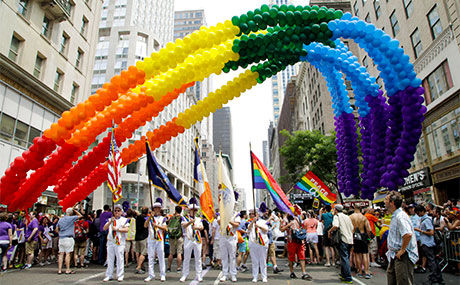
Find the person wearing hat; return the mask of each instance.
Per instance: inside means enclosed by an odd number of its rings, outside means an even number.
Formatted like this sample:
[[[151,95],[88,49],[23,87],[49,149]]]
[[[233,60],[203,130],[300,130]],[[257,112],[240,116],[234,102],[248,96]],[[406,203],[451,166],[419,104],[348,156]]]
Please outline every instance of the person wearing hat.
[[[189,202],[189,215],[183,216],[181,224],[185,232],[184,248],[183,273],[180,282],[184,282],[189,274],[190,261],[192,252],[193,251],[195,262],[195,269],[198,282],[202,282],[202,262],[201,258],[202,244],[202,239],[200,231],[202,231],[204,228],[201,218],[196,215],[199,208],[198,207],[197,202],[195,198],[191,198]]]
[[[149,276],[143,280],[147,283],[155,278],[154,269],[154,265],[155,255],[159,256],[158,257],[160,272],[160,279],[162,282],[166,281],[165,263],[164,256],[164,242],[165,232],[167,231],[166,218],[161,215],[161,210],[163,202],[161,198],[157,198],[153,206],[153,211],[150,211],[150,217],[144,222],[144,227],[149,229],[148,242],[148,254]]]
[[[121,205],[118,204],[114,206],[114,214],[107,223],[103,227],[104,231],[108,231],[107,242],[107,264],[106,277],[102,280],[106,282],[113,279],[114,265],[116,258],[117,266],[117,277],[119,282],[123,281],[124,277],[124,251],[126,239],[126,233],[130,230],[127,226],[127,220],[124,216],[123,218],[122,215],[123,210]]]
[[[341,238],[339,243],[338,250],[341,260],[341,272],[339,276],[343,284],[344,283],[353,283],[351,274],[350,259],[350,254],[351,248],[353,244],[353,224],[349,216],[345,215],[343,212],[343,206],[340,204],[336,204],[334,207],[334,216],[332,224],[332,228],[328,232],[329,238],[331,238],[332,234],[335,230],[340,230],[340,234]]]
[[[268,245],[268,232],[267,217],[266,215],[268,211],[266,204],[262,202],[259,208],[259,213],[252,221],[248,227],[249,235],[249,244],[250,252],[252,263],[252,273],[253,277],[252,282],[256,283],[258,280],[259,270],[262,278],[262,282],[267,283],[267,262],[266,264]]]
[[[223,274],[220,280],[221,282],[225,282],[227,280],[229,273],[231,276],[231,282],[237,282],[236,257],[237,236],[236,232],[240,224],[241,220],[238,212],[237,212],[232,215],[232,218],[227,226],[227,228],[223,234],[220,239],[220,246],[222,265],[222,272]],[[235,193],[235,206],[239,196],[237,192],[233,192]]]

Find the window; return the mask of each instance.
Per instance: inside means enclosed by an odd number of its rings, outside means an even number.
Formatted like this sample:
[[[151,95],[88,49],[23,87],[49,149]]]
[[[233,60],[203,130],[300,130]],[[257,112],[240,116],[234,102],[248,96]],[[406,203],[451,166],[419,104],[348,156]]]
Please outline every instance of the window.
[[[75,99],[77,98],[79,90],[79,85],[75,83],[73,83],[71,93],[70,101],[73,105],[75,103]]]
[[[34,69],[34,73],[33,71],[34,76],[40,79],[41,77],[42,69],[45,58],[39,54],[37,54]]]
[[[84,52],[80,49],[78,49],[77,52],[77,54],[75,66],[79,69],[81,69],[82,65]]]
[[[51,30],[51,22],[49,18],[45,16],[44,16],[42,24],[42,30],[41,34],[47,38],[50,38]]]
[[[58,69],[57,68],[56,72],[54,84],[54,91],[59,92],[62,84],[63,76],[63,72]]]
[[[126,170],[127,173],[138,173],[138,161],[135,161],[127,165]]]
[[[365,18],[365,21],[369,23],[371,23],[371,21],[369,13],[368,13]]]
[[[376,17],[377,21],[378,20],[381,14],[380,1],[378,0],[374,0],[373,5],[374,5],[374,9]]]
[[[393,35],[396,36],[400,30],[398,20],[396,16],[396,11],[393,11],[393,12],[390,17],[391,26],[392,26]]]
[[[66,54],[69,41],[69,36],[65,33],[63,33],[61,37],[60,43],[60,47],[59,49],[60,53],[64,54],[64,55]]]
[[[417,58],[421,53],[423,49],[418,28],[417,27],[411,35],[411,40],[415,58]]]
[[[452,87],[452,78],[450,77],[450,73],[447,61],[445,61],[432,72],[426,79],[425,87],[427,85],[431,102],[438,98],[448,90]]]
[[[433,39],[435,39],[442,31],[442,27],[438,12],[437,11],[437,6],[435,5],[431,11],[427,15]]]
[[[359,17],[359,13],[358,2],[356,1],[353,6],[353,11],[354,9],[355,16]]]
[[[86,32],[89,20],[88,22],[88,19],[84,16],[83,15],[82,22],[80,33],[84,36],[86,36]]]
[[[413,9],[412,0],[403,0],[404,7],[406,15],[407,19],[408,18],[412,15]]]
[[[139,34],[137,35],[136,50],[136,55],[135,53],[136,59],[138,59],[143,60],[147,55],[147,36]]]
[[[28,125],[18,120],[17,120],[14,138],[14,143],[21,146],[26,147],[27,145]]]
[[[10,46],[9,53],[8,57],[12,60],[16,62],[19,52],[21,41],[19,38],[14,35],[13,35]]]
[[[13,136],[13,133],[15,125],[15,120],[14,118],[9,116],[4,113],[3,113],[1,118],[0,127],[0,138],[4,139],[8,141],[11,141]]]
[[[26,17],[27,13],[28,6],[29,2],[28,0],[19,0],[18,11],[18,13],[25,17]]]
[[[450,112],[433,123],[427,127],[427,134],[429,147],[431,151],[431,156],[433,160],[437,159],[443,156],[448,155],[460,149],[460,108],[458,108]]]
[[[103,9],[107,9],[110,3],[110,0],[104,0],[103,3],[102,7]]]

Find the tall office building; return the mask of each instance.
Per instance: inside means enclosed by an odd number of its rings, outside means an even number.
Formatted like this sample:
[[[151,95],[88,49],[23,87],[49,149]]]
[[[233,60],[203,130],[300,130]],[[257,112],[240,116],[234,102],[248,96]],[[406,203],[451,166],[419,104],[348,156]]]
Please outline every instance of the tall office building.
[[[0,176],[4,173],[11,162],[31,145],[34,138],[42,135],[44,130],[48,129],[52,123],[56,122],[62,113],[87,97],[90,92],[91,77],[94,58],[94,47],[97,36],[97,28],[102,2],[97,0],[86,1],[80,0],[41,1],[37,0],[0,0],[0,14],[2,19],[0,51],[0,155]],[[56,193],[46,190],[42,204],[57,205]]]
[[[227,154],[231,162],[233,161],[232,140],[232,129],[231,114],[230,107],[223,107],[215,112],[213,118],[213,133],[214,149],[217,154],[221,150],[223,154]],[[232,171],[230,171],[230,175],[232,176]]]
[[[433,195],[436,204],[441,204],[450,199],[460,199],[460,177],[460,102],[460,49],[460,7],[457,0],[432,0],[376,1],[352,0],[353,13],[360,18],[372,23],[393,37],[397,38],[413,65],[418,78],[422,79],[425,90],[424,96],[427,110],[423,124],[423,131],[412,166],[410,175],[431,177],[432,183],[428,179],[421,183],[422,187],[413,188],[408,180],[409,191],[402,191],[406,198],[414,198],[415,202],[422,201],[429,201]],[[379,85],[383,85],[376,67],[366,53],[360,53],[360,62],[367,67],[370,74],[378,78]]]
[[[93,92],[99,88],[112,77],[136,62],[159,50],[173,39],[174,12],[173,7],[173,1],[165,0],[136,0],[132,1],[124,0],[104,0],[98,34],[98,43],[95,56],[94,73],[92,84]],[[192,128],[163,145],[153,153],[173,184],[183,196],[190,198],[194,187],[193,182],[193,139],[200,133],[199,128],[193,126]],[[146,160],[144,155],[139,160],[128,165],[122,169],[122,188],[123,198],[120,202],[129,200],[133,208],[150,204],[150,193],[146,167]],[[122,148],[139,139],[148,131],[154,130],[169,121],[180,112],[196,102],[195,97],[185,94],[181,94],[155,118],[144,126],[135,131],[132,138],[123,144]],[[93,208],[100,208],[105,204],[111,204],[111,196],[105,182],[93,195]],[[154,198],[161,197],[165,203],[164,208],[166,212],[173,211],[174,206],[166,197],[165,191],[152,186],[151,194]]]

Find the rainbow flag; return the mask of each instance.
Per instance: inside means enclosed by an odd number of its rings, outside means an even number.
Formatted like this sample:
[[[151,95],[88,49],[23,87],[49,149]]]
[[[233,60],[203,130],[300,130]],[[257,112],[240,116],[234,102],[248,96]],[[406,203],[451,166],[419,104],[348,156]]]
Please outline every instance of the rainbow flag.
[[[283,190],[281,189],[272,176],[260,160],[256,157],[252,151],[250,151],[251,156],[253,179],[253,189],[267,189],[271,196],[278,209],[282,211],[291,215],[294,215],[294,208],[286,196]]]
[[[199,243],[201,243],[202,242],[200,232],[201,231],[197,230],[195,232],[195,240]]]
[[[308,171],[302,178],[294,187],[301,190],[312,194],[316,198],[321,200],[327,204],[334,204],[337,199],[337,195],[331,192],[329,188],[312,172]]]

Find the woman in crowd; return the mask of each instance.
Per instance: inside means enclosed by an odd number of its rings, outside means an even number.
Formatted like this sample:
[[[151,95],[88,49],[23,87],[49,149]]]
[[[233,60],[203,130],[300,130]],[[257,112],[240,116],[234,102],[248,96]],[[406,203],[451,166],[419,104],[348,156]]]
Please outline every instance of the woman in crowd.
[[[306,230],[307,233],[306,238],[306,242],[308,245],[309,254],[310,258],[310,263],[315,265],[318,264],[319,260],[319,254],[317,245],[318,243],[318,237],[317,233],[318,221],[315,217],[313,210],[308,210],[307,215],[306,214],[307,218],[304,221],[303,225]],[[313,251],[314,249],[314,253],[313,255]]]
[[[46,215],[45,215],[41,217],[38,229],[39,243],[40,241],[41,250],[38,259],[40,266],[44,266],[46,262],[46,264],[51,264],[48,260],[49,257],[53,246],[53,242],[50,234],[49,219]]]
[[[8,214],[5,212],[1,213],[0,214],[0,252],[1,270],[2,272],[6,270],[7,268],[7,253],[10,248],[11,248],[12,244],[12,228],[11,223],[7,222]]]

